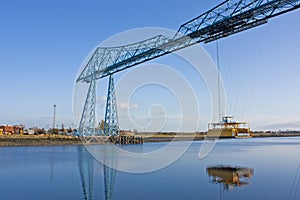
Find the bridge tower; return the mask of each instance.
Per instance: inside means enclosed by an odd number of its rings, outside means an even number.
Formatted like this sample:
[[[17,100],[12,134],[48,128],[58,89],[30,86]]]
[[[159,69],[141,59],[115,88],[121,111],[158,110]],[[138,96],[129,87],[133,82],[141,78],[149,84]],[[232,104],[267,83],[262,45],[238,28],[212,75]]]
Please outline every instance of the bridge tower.
[[[89,82],[89,86],[86,98],[84,105],[83,111],[81,117],[79,127],[79,132],[81,136],[92,136],[96,135],[95,126],[95,115],[96,95],[96,87],[97,81],[94,79]]]
[[[89,82],[89,86],[81,118],[79,126],[79,132],[81,136],[94,136],[98,134],[96,131],[95,126],[96,121],[94,120],[96,119],[95,115],[96,97],[97,80],[94,79]],[[105,136],[118,136],[119,134],[119,126],[118,121],[117,106],[115,92],[114,80],[113,75],[109,75],[108,91],[107,96],[105,116],[104,131],[103,131]]]
[[[113,75],[109,75],[108,91],[107,96],[106,107],[105,116],[104,131],[104,135],[107,136],[118,136],[119,134],[119,126],[118,121],[117,106],[115,93],[114,80]]]

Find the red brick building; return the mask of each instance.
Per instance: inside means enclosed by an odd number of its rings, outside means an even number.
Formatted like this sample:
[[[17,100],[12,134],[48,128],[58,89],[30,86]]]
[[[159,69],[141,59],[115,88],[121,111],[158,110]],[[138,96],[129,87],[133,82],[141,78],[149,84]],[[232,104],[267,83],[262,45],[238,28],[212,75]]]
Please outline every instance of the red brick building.
[[[1,130],[2,128],[3,134],[10,134],[8,133],[13,134],[15,133],[14,126],[8,125],[1,125],[0,128]]]
[[[24,128],[23,126],[19,126],[15,125],[17,126],[7,125],[2,125],[1,124],[0,129],[2,129],[3,134],[23,134],[23,130]]]

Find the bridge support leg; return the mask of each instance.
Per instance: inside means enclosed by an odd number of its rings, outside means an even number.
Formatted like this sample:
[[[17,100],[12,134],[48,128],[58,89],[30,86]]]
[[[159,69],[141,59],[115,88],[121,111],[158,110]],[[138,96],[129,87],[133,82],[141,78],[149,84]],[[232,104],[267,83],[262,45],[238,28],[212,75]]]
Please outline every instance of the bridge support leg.
[[[104,134],[107,136],[119,136],[119,126],[118,121],[117,106],[115,92],[114,83],[114,79],[112,75],[110,75],[109,78],[108,90],[106,106],[105,118],[104,129]]]
[[[79,132],[80,136],[94,136],[96,135],[95,126],[95,114],[96,94],[96,85],[97,81],[96,80],[92,80],[90,83],[85,102],[79,126]]]

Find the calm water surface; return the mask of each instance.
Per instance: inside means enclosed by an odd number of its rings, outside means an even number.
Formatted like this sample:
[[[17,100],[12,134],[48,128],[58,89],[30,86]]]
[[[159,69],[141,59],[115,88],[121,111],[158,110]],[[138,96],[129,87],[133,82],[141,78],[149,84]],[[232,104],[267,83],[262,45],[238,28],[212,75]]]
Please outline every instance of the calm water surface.
[[[195,142],[181,158],[170,166],[155,172],[140,174],[130,174],[109,169],[91,157],[82,146],[21,147],[0,147],[0,199],[21,199],[25,200],[46,199],[144,199],[203,199],[207,200],[212,199],[266,199],[279,200],[300,199],[300,137],[292,138],[268,138],[236,139],[220,140],[210,154],[206,158],[199,160],[198,154],[202,141]],[[152,151],[168,143],[146,143],[142,145],[143,151]],[[244,171],[212,168],[213,170],[207,169],[220,165],[245,167]],[[134,149],[142,147],[133,146],[126,146],[122,148]],[[246,176],[242,176],[245,171],[250,173]],[[183,145],[179,141],[176,145]]]

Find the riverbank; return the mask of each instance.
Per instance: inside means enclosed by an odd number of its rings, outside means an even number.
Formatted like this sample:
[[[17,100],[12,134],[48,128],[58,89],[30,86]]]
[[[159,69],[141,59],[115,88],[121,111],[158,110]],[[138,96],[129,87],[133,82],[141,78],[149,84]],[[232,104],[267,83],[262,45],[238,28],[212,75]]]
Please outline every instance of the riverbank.
[[[167,133],[161,133],[163,132],[157,133],[152,133],[140,133],[136,134],[137,136],[142,137],[144,138],[144,142],[159,142],[180,141],[189,141],[193,140],[195,141],[204,140],[205,138],[206,133],[205,132],[191,133],[173,133],[175,132]],[[252,133],[251,133],[253,138],[264,137],[298,137],[300,136],[300,132],[254,132]],[[226,139],[235,138],[233,137],[225,137],[221,138],[218,139]]]
[[[0,135],[0,147],[3,146],[44,146],[67,145],[79,145],[83,144],[82,140],[78,136],[55,135]],[[173,132],[163,133],[136,133],[135,136],[143,138],[143,142],[158,142],[181,141],[190,141],[192,140],[197,141],[205,139],[205,132],[193,133],[175,133]],[[251,135],[256,138],[259,137],[291,137],[300,136],[300,132],[287,132],[281,133],[275,132],[277,133],[269,132],[255,132]],[[219,139],[225,139],[224,137]],[[95,143],[90,143],[93,144]]]
[[[252,137],[291,137],[300,136],[300,132],[253,132],[252,135]]]
[[[82,142],[79,137],[72,136],[58,135],[1,135],[0,138],[0,146],[44,146],[65,145],[77,145],[82,144]]]

